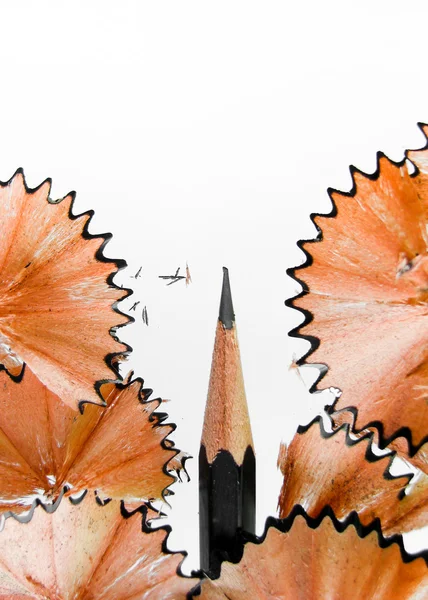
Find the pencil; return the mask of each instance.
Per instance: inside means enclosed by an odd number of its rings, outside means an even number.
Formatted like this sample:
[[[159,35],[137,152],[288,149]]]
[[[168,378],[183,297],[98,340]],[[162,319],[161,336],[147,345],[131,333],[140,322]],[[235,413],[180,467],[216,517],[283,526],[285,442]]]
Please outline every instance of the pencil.
[[[230,286],[228,270],[223,266],[223,283],[210,378],[199,457],[199,500],[200,556],[201,568],[212,577],[219,576],[221,559],[239,560],[242,547],[239,543],[238,532],[242,530],[255,533],[255,457],[245,392]]]

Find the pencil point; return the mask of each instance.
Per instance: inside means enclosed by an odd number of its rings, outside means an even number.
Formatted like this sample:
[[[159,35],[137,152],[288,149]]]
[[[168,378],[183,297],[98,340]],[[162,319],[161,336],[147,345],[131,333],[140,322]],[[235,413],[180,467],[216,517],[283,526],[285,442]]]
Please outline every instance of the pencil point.
[[[225,267],[223,267],[223,283],[220,303],[219,316],[219,320],[223,325],[225,329],[232,329],[235,319],[231,294],[229,276],[228,269]]]

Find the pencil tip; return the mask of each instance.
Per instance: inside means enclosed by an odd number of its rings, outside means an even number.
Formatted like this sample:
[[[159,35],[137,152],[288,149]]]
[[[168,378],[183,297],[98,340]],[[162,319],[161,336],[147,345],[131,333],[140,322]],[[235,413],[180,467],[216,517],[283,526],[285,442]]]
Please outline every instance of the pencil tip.
[[[223,283],[220,304],[219,315],[219,319],[223,325],[227,329],[232,329],[235,319],[231,294],[229,276],[228,269],[225,267],[223,267]]]

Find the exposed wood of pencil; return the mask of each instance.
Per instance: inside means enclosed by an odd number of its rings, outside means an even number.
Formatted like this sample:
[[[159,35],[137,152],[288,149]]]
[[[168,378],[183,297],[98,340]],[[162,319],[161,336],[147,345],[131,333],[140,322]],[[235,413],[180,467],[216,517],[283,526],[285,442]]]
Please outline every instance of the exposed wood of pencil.
[[[255,523],[255,460],[238,343],[227,269],[224,269],[224,276],[219,318],[217,326],[215,342],[199,460],[200,520],[200,545],[201,567],[215,576],[219,569],[218,551],[224,551],[232,558],[239,555],[240,549],[237,543],[237,532],[240,528],[254,533]]]

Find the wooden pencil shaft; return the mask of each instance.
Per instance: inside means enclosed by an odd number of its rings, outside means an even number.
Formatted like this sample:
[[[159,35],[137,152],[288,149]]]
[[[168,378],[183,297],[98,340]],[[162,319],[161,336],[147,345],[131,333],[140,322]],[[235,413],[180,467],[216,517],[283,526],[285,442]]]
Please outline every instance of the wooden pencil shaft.
[[[238,561],[242,553],[241,531],[255,533],[255,460],[252,436],[244,385],[228,270],[223,267],[223,283],[211,369],[209,388],[199,458],[200,546],[201,568],[212,577],[219,576],[221,561],[226,559]]]

